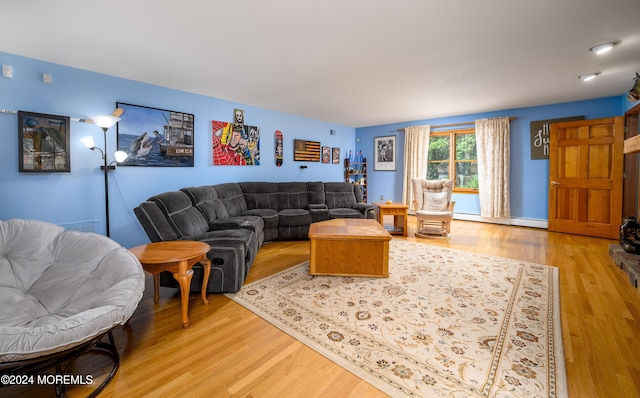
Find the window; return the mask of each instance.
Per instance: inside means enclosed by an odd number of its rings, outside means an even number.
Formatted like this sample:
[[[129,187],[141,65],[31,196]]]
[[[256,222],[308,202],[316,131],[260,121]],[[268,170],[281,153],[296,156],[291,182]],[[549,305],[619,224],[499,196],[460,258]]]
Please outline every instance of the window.
[[[474,129],[467,129],[463,130],[455,130],[443,132],[432,132],[430,136],[428,154],[428,159],[427,180],[450,179],[454,180],[454,192],[467,192],[474,193],[478,192],[477,152],[476,149],[476,137]]]

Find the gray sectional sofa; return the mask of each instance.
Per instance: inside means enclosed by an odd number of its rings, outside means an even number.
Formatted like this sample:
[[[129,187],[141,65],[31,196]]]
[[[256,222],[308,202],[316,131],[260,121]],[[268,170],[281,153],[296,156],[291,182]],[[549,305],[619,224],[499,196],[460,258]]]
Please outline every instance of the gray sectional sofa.
[[[139,221],[152,242],[175,240],[195,240],[207,243],[212,247],[208,255],[212,263],[211,272],[207,287],[209,293],[237,292],[241,287],[253,263],[258,250],[265,241],[307,239],[310,223],[336,218],[374,218],[374,206],[363,202],[359,186],[346,182],[240,182],[185,188],[155,195],[133,209]],[[192,292],[199,292],[202,285],[202,268],[195,265],[191,288]],[[177,283],[169,273],[163,273],[160,277],[160,285],[178,287]]]

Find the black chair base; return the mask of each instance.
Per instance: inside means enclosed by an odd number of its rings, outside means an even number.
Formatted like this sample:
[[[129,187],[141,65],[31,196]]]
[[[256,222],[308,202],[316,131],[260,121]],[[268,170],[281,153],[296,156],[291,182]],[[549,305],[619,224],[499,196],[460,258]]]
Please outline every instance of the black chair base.
[[[119,356],[111,330],[91,340],[80,345],[61,352],[22,361],[8,362],[0,364],[0,373],[20,376],[30,375],[36,377],[53,368],[56,375],[65,375],[74,361],[81,356],[92,351],[97,351],[108,354],[113,362],[112,369],[102,383],[90,394],[86,397],[95,397],[106,387],[116,374],[119,367]],[[58,382],[56,377],[55,390],[56,397],[61,398],[66,397],[67,385]],[[108,343],[100,341],[106,336],[108,336]],[[5,387],[5,384],[0,384],[0,388]]]

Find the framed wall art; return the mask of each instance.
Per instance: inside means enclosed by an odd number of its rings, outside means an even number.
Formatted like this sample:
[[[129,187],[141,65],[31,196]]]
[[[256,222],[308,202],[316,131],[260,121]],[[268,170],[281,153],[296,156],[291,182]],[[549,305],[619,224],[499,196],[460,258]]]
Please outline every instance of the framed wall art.
[[[374,170],[379,171],[396,171],[396,136],[386,136],[384,137],[374,137],[374,148],[375,152],[374,157]]]
[[[322,163],[331,163],[331,148],[326,146],[323,146],[322,149]]]
[[[321,155],[321,147],[320,142],[300,140],[298,139],[294,139],[294,161],[307,161],[316,162],[320,161]]]
[[[70,172],[70,118],[66,116],[61,116],[29,112],[18,111],[19,153],[19,172]]]
[[[116,103],[117,107],[125,110],[117,126],[117,143],[118,149],[127,152],[128,158],[120,165],[129,166],[170,167],[194,167],[194,115],[186,113],[122,103]]]
[[[332,163],[335,164],[340,164],[340,148],[332,148]]]
[[[252,166],[260,166],[260,131],[259,127],[221,121],[211,121],[213,157],[212,161],[213,165]]]

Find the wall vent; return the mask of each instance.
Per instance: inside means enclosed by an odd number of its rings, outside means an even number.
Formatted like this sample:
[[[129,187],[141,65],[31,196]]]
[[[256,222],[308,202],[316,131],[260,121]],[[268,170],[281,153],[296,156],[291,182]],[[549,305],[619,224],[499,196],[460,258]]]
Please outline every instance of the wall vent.
[[[91,232],[98,233],[99,221],[97,220],[89,220],[85,221],[75,222],[70,223],[60,224],[59,225],[67,230],[70,230],[82,232]]]

